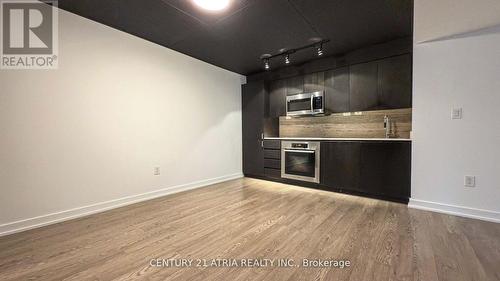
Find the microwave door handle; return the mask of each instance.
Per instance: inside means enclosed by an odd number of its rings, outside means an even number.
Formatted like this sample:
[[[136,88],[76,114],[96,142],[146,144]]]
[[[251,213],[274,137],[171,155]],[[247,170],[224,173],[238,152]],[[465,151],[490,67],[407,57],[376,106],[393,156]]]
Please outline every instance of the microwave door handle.
[[[313,150],[290,150],[284,149],[285,152],[292,152],[303,153],[307,153],[312,154],[316,152]]]
[[[310,108],[311,112],[314,112],[314,98],[312,95],[310,99],[311,107]]]

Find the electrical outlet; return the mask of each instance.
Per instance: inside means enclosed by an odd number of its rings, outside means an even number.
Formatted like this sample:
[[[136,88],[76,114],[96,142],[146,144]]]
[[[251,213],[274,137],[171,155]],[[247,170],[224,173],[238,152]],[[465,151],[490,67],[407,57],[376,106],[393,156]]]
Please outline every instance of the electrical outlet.
[[[465,176],[464,179],[464,186],[467,187],[475,187],[476,183],[476,179],[475,176]]]
[[[452,113],[451,115],[452,119],[462,119],[462,108],[454,108],[452,109]]]
[[[156,176],[160,175],[160,167],[155,167],[154,170],[153,174]]]

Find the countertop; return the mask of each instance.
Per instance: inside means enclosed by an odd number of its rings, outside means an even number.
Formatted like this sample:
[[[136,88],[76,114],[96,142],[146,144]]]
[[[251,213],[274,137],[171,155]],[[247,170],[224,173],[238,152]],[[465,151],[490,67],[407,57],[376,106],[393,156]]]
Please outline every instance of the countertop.
[[[409,142],[413,141],[411,139],[391,138],[318,138],[312,137],[308,138],[300,137],[296,138],[284,137],[265,137],[264,140],[294,140],[315,141],[402,141]]]

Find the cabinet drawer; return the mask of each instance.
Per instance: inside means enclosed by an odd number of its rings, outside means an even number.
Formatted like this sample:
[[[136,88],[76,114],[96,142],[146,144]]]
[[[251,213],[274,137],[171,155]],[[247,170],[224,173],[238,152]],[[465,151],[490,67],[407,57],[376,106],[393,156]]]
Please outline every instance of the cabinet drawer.
[[[281,150],[264,149],[264,158],[271,159],[281,159]]]
[[[273,178],[281,178],[281,170],[277,169],[267,168],[265,168],[264,171],[265,176]]]
[[[281,149],[281,141],[279,140],[264,140],[263,143],[263,147],[266,149]]]
[[[281,162],[280,160],[272,159],[264,159],[264,167],[266,168],[281,169]]]

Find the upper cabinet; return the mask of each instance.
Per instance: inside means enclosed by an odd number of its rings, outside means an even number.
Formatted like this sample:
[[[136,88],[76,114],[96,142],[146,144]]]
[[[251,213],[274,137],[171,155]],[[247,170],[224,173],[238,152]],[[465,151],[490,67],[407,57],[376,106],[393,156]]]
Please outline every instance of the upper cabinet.
[[[305,91],[304,86],[304,76],[295,76],[297,77],[292,77],[284,80],[286,89],[286,95],[291,95],[295,94],[302,93]]]
[[[308,74],[304,76],[304,92],[309,92],[324,91],[325,87],[325,77],[324,72],[315,72],[317,73]]]
[[[350,111],[360,111],[386,109],[410,108],[412,105],[412,66],[410,54],[406,54],[372,62],[354,65],[350,66]]]
[[[408,108],[412,107],[412,70],[411,55],[406,55],[398,56],[382,60],[378,62],[378,89],[380,107],[392,109],[403,108]]]
[[[377,73],[378,69],[377,62],[370,62],[366,63],[358,64],[350,66],[350,111],[357,111],[374,110],[378,109],[379,104],[378,93]]]
[[[349,67],[344,67],[333,70],[327,71],[324,74],[325,105],[326,113],[334,113],[349,112]]]
[[[286,115],[286,102],[287,88],[284,80],[278,80],[272,81],[269,85],[269,116],[267,117],[273,118]]]
[[[334,113],[390,109],[408,108],[412,107],[412,67],[411,54],[404,54],[379,60],[347,66],[323,72],[318,72],[269,82],[269,98],[268,107],[269,117],[274,118],[286,115],[286,96],[304,92],[325,91],[325,108],[327,113]]]

